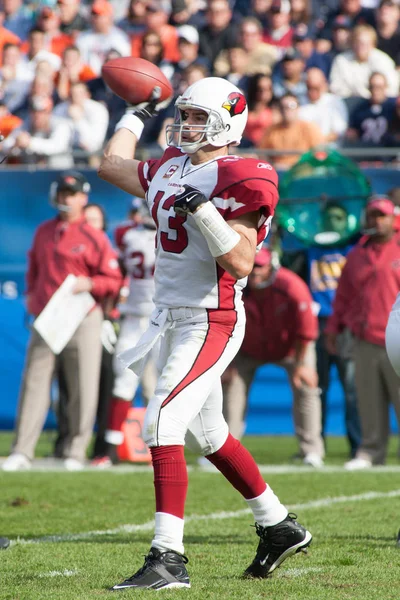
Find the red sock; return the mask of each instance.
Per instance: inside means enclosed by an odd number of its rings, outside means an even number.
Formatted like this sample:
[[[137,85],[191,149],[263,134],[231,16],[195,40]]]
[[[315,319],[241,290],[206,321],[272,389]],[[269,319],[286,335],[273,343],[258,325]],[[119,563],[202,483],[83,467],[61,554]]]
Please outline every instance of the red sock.
[[[122,431],[122,426],[126,418],[127,418],[128,412],[131,406],[131,403],[125,400],[115,397],[114,396],[111,400],[108,417],[108,422],[107,429],[110,431]]]
[[[227,439],[222,447],[216,452],[206,457],[241,494],[246,499],[256,498],[264,492],[267,486],[263,479],[255,461],[249,452],[243,447],[241,443],[229,433]]]
[[[179,445],[168,446],[150,447],[154,473],[154,481],[156,501],[156,512],[162,512],[174,515],[182,519],[184,518],[184,510],[188,484],[188,480],[186,464],[184,453],[184,447]]]

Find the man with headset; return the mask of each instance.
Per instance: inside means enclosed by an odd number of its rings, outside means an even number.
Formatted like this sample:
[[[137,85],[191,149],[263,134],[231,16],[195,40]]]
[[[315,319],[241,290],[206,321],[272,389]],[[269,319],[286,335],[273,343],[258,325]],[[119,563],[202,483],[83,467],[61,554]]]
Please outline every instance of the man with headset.
[[[3,465],[3,470],[12,471],[30,468],[36,445],[43,427],[50,403],[50,388],[57,359],[63,371],[69,395],[68,410],[69,433],[64,445],[65,468],[78,471],[83,466],[96,415],[101,355],[101,329],[103,317],[99,303],[105,296],[118,294],[122,281],[122,277],[116,256],[105,233],[92,227],[84,219],[84,208],[87,203],[91,185],[80,172],[64,172],[50,187],[50,202],[58,211],[58,216],[41,224],[37,229],[29,255],[26,298],[28,312],[36,318],[69,274],[77,276],[73,293],[90,292],[96,301],[96,305],[83,320],[61,353],[57,356],[35,329],[32,330],[21,388],[16,435],[11,454]]]

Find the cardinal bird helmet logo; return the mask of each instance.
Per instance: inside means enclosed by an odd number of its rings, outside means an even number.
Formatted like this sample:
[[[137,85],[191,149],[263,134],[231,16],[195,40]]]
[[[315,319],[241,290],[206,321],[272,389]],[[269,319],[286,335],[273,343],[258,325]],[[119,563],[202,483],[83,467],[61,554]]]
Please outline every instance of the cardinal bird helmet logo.
[[[246,100],[243,94],[237,92],[233,92],[229,94],[229,95],[226,101],[221,106],[226,109],[230,114],[231,117],[241,114],[245,111],[246,107]]]

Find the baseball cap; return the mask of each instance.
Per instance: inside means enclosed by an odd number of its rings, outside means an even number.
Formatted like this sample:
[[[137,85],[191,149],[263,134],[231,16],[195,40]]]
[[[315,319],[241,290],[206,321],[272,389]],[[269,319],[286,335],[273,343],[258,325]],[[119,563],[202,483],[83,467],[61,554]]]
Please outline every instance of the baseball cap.
[[[381,0],[379,4],[378,8],[380,8],[383,6],[399,6],[399,2],[395,0]]]
[[[198,44],[199,42],[199,35],[197,31],[193,26],[189,25],[183,25],[177,29],[178,33],[178,38],[183,39],[192,44]]]
[[[91,14],[112,16],[113,14],[113,8],[111,4],[106,0],[95,0],[92,5],[91,8]]]
[[[395,212],[395,205],[390,199],[385,196],[379,196],[377,197],[372,197],[368,203],[366,207],[366,211],[368,212],[372,210],[376,210],[380,212],[385,215],[393,215]]]
[[[299,23],[294,29],[293,34],[293,40],[296,41],[302,41],[306,39],[314,39],[315,36],[312,33],[310,29],[307,25],[303,23]]]
[[[172,0],[171,4],[172,14],[176,14],[185,10],[187,10],[187,5],[186,0]]]
[[[297,50],[292,48],[289,48],[284,56],[283,55],[282,61],[289,61],[298,59],[303,60],[304,60],[304,58],[301,53]]]
[[[42,7],[39,13],[39,17],[44,18],[48,18],[52,17],[57,16],[57,13],[49,6],[46,6]]]
[[[86,179],[80,172],[76,171],[67,171],[60,175],[57,181],[57,191],[70,191],[74,193],[82,192],[85,193],[89,193],[90,189],[90,184]]]
[[[352,22],[351,18],[345,15],[339,15],[334,19],[333,24],[333,29],[341,29],[339,28],[346,29],[351,29],[352,27]]]
[[[290,1],[288,0],[272,0],[272,3],[270,8],[270,12],[273,13],[281,13],[288,14],[291,12],[291,8]]]
[[[262,247],[256,255],[255,257],[254,266],[263,266],[270,265],[271,263],[272,256],[271,252],[268,248],[264,247]]]

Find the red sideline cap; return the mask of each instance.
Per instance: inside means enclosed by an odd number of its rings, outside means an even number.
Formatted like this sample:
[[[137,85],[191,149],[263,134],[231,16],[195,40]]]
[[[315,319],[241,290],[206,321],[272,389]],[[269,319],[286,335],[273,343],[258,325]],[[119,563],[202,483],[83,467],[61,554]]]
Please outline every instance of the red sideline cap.
[[[103,15],[112,16],[113,14],[113,8],[111,4],[106,0],[95,0],[92,5],[91,8],[91,12],[92,14]]]
[[[376,210],[386,215],[393,215],[395,211],[395,206],[393,202],[389,199],[385,197],[377,197],[379,198],[374,198],[369,201],[366,208],[367,212],[372,210]]]
[[[265,247],[262,247],[258,253],[256,254],[255,259],[254,266],[263,266],[271,264],[271,251]]]

